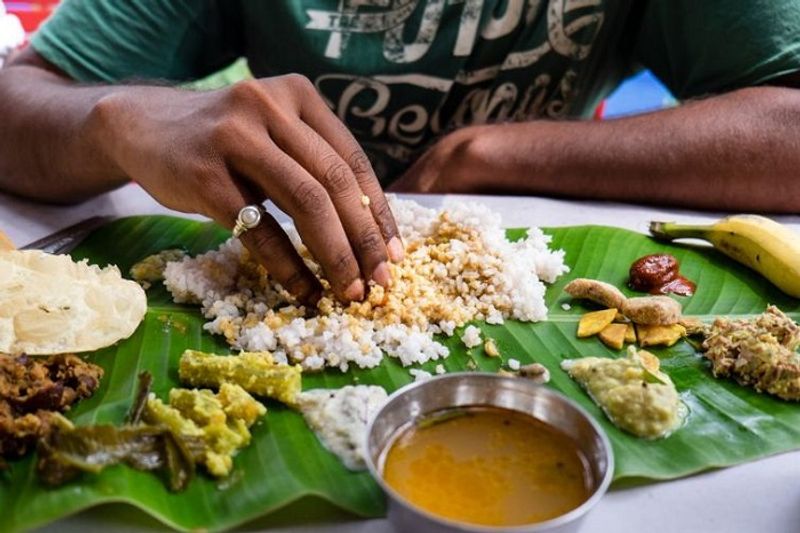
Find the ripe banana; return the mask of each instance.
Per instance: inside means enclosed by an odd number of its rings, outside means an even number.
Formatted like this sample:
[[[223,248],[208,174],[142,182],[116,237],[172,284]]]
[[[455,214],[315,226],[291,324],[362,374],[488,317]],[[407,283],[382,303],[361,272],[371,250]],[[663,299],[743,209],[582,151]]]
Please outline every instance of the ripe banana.
[[[734,215],[722,219],[711,225],[684,225],[665,222],[651,222],[650,231],[653,236],[662,240],[670,240],[682,238],[695,238],[708,241],[717,249],[737,261],[759,272],[785,293],[796,298],[800,298],[800,234],[768,218],[756,215]]]

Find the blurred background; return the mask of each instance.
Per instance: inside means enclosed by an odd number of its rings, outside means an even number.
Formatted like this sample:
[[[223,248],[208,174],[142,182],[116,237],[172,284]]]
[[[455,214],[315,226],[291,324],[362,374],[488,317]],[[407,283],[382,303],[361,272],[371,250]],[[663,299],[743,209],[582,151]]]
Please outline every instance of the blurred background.
[[[662,84],[648,71],[643,71],[625,81],[596,111],[596,118],[610,118],[650,111],[672,106],[676,104],[676,100]],[[18,1],[14,0],[1,0],[7,13],[16,17],[27,35],[33,32],[51,13],[57,7],[59,0]],[[194,84],[197,88],[209,88],[223,85],[250,75],[245,61],[239,61],[215,76]],[[16,40],[18,26],[14,20],[0,21],[0,52],[4,43]],[[4,16],[0,10],[0,17]]]

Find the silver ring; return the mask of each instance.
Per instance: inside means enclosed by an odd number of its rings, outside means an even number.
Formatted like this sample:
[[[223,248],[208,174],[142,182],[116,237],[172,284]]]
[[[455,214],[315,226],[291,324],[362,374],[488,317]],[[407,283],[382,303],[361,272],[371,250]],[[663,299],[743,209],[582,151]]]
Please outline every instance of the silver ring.
[[[240,210],[237,217],[233,230],[233,236],[237,238],[241,236],[245,232],[258,226],[262,219],[263,207],[259,205],[247,205]]]

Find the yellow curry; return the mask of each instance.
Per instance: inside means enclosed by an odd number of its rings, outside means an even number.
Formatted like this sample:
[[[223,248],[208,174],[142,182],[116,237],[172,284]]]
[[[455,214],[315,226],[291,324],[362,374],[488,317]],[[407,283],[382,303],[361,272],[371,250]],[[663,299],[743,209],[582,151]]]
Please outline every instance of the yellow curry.
[[[389,451],[384,462],[383,476],[388,485],[413,504],[435,515],[457,521],[480,525],[509,526],[536,523],[557,517],[579,506],[589,497],[590,475],[580,450],[570,437],[558,430],[526,414],[504,409],[483,407],[440,413],[407,430],[399,436]]]

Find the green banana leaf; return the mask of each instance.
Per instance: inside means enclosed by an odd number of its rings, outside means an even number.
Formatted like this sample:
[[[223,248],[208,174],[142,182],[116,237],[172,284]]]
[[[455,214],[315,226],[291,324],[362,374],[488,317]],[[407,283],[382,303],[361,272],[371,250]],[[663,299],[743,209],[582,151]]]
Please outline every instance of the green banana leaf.
[[[480,348],[467,351],[456,336],[445,341],[452,354],[443,362],[448,372],[467,370],[470,360],[481,370],[495,371],[510,358],[544,364],[552,374],[551,386],[576,400],[598,419],[610,436],[616,459],[615,481],[672,479],[712,468],[732,465],[800,447],[800,407],[741,387],[732,382],[713,379],[702,357],[686,342],[654,352],[661,358],[663,369],[673,378],[691,412],[684,426],[668,438],[656,441],[640,440],[616,429],[578,386],[558,366],[563,359],[592,355],[616,357],[623,353],[610,351],[595,338],[576,339],[576,321],[586,309],[570,300],[561,289],[573,277],[592,277],[624,287],[630,262],[643,255],[663,251],[677,256],[684,274],[699,285],[695,296],[682,299],[685,314],[709,320],[716,315],[749,315],[762,312],[769,302],[798,317],[800,302],[784,295],[762,278],[711,249],[658,243],[639,233],[609,227],[585,226],[545,230],[553,237],[553,247],[566,249],[566,262],[573,270],[548,289],[549,321],[535,324],[509,322],[501,326],[480,325],[485,334],[495,339],[503,359],[488,358]],[[233,475],[220,483],[201,474],[183,494],[170,494],[157,476],[118,465],[98,475],[86,476],[58,489],[43,488],[35,477],[35,456],[13,462],[9,471],[0,473],[0,531],[17,531],[44,524],[103,502],[131,504],[173,528],[223,530],[268,514],[288,505],[322,499],[332,514],[338,508],[365,517],[383,516],[384,497],[367,473],[351,473],[320,445],[299,414],[270,402],[268,416],[253,429],[253,443],[236,457]],[[186,347],[228,353],[225,343],[203,331],[199,309],[173,304],[162,286],[148,291],[150,308],[143,324],[130,339],[88,356],[107,372],[97,393],[68,413],[77,424],[120,423],[133,397],[137,373],[148,369],[154,376],[154,391],[163,398],[171,388],[178,386],[177,361]],[[229,236],[213,224],[161,216],[129,218],[117,221],[91,235],[72,255],[99,264],[114,263],[126,273],[134,262],[163,249],[180,247],[194,254],[213,248]],[[411,381],[411,375],[393,359],[387,358],[379,368],[342,373],[337,370],[304,376],[304,388],[339,387],[349,383],[378,384],[391,391]],[[523,236],[525,230],[508,230],[511,238]],[[567,301],[573,305],[568,311],[561,307]],[[432,371],[435,362],[422,367]],[[297,524],[307,515],[298,513]]]

